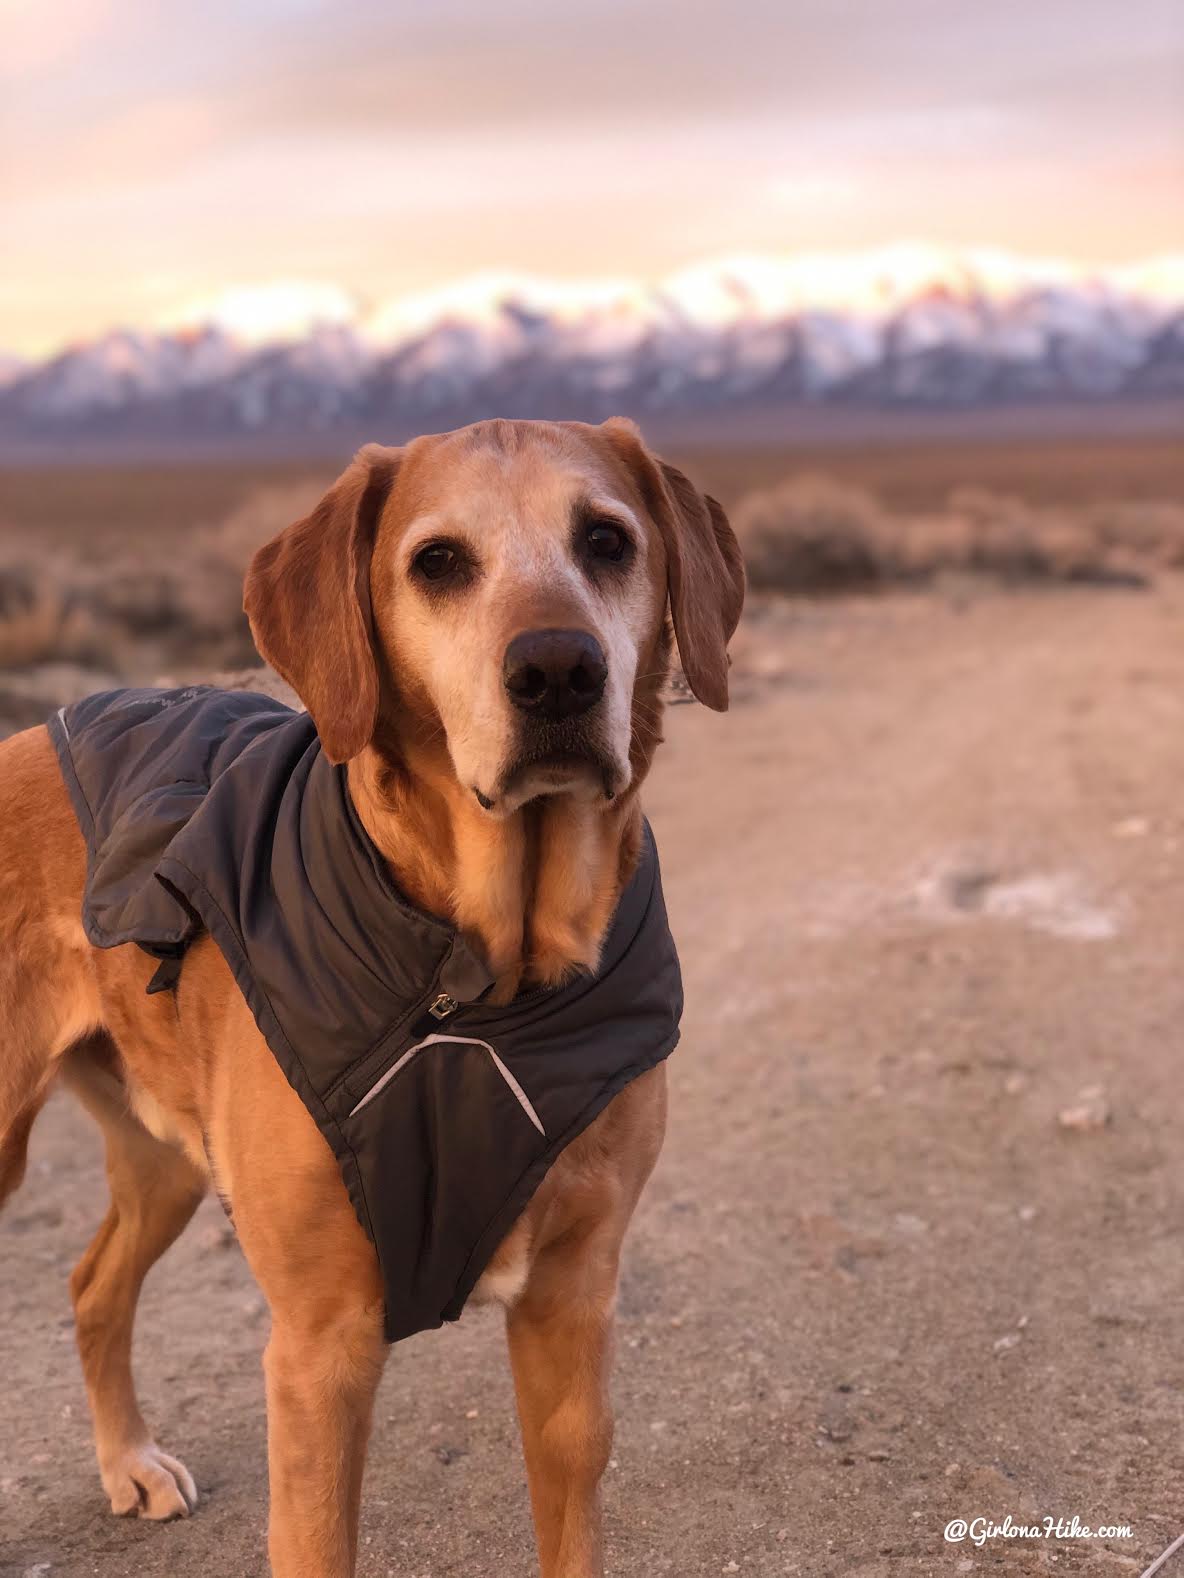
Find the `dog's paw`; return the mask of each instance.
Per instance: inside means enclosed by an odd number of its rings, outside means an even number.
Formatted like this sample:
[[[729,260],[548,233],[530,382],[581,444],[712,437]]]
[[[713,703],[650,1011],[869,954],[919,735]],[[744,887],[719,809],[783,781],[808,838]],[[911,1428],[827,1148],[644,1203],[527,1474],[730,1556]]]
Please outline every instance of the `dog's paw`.
[[[197,1506],[198,1494],[194,1481],[184,1465],[164,1452],[153,1441],[121,1452],[110,1464],[102,1467],[102,1482],[110,1499],[112,1511],[118,1516],[134,1516],[155,1521],[164,1521],[187,1516]]]

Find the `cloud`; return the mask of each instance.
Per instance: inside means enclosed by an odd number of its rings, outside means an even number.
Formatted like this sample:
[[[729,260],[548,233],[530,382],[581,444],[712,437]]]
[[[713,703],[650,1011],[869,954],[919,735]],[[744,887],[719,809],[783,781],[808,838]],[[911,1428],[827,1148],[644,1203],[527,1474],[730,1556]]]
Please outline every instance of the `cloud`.
[[[1184,55],[1184,16],[1176,0],[994,0],[730,0],[727,6],[688,6],[680,0],[433,0],[379,8],[362,0],[205,0],[199,20],[148,0],[0,0],[7,35],[0,73],[20,61],[0,96],[0,155],[5,161],[7,302],[0,337],[43,339],[117,317],[137,318],[166,276],[182,295],[211,296],[230,279],[332,278],[353,291],[417,289],[470,269],[509,267],[564,275],[620,271],[654,277],[695,256],[722,251],[865,245],[909,234],[1042,250],[1130,256],[1172,246],[1184,141],[1176,84]]]
[[[0,80],[58,68],[66,61],[85,52],[92,39],[111,15],[111,0],[50,0],[49,4],[37,0],[0,0],[0,34],[3,38],[3,48],[0,52]]]
[[[126,191],[151,181],[167,182],[185,178],[186,172],[227,140],[227,130],[215,104],[196,98],[149,99],[120,108],[83,135],[48,137],[41,142],[35,159],[13,159],[5,182],[7,202],[29,201],[34,211],[77,196],[92,198],[105,191]]]

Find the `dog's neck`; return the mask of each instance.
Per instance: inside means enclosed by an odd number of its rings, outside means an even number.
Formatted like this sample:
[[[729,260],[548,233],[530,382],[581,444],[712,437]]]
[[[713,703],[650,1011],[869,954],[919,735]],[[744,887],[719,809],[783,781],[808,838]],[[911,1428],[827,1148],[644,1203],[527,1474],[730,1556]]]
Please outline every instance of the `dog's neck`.
[[[459,783],[438,753],[400,751],[398,760],[372,746],[349,763],[349,786],[357,812],[372,841],[389,862],[398,885],[418,907],[448,920],[479,945],[496,982],[490,1001],[508,1002],[524,984],[555,985],[578,969],[593,969],[618,897],[638,858],[642,816],[635,791],[610,804],[596,804],[567,794],[544,797],[503,818],[492,818]]]

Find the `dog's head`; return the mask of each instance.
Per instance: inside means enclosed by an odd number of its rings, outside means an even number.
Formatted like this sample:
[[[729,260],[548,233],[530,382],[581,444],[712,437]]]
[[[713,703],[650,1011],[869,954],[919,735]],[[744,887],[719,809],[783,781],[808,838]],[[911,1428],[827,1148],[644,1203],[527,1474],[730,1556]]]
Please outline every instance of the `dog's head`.
[[[348,761],[376,738],[385,700],[422,723],[422,738],[442,740],[457,780],[493,815],[505,815],[539,795],[565,792],[609,800],[630,786],[636,763],[635,737],[664,675],[669,649],[668,608],[688,681],[697,698],[719,711],[727,708],[727,645],[743,600],[743,572],[737,544],[720,506],[697,491],[681,473],[652,456],[630,423],[614,420],[602,425],[496,421],[414,441],[400,450],[368,445],[309,516],[288,528],[255,555],[246,577],[245,604],[258,650],[301,695],[331,761]]]

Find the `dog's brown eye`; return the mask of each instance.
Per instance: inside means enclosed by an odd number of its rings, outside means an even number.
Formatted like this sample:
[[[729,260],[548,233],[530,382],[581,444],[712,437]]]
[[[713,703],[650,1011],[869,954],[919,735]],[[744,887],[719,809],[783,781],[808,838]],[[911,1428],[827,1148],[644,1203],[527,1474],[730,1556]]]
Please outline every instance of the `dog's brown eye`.
[[[432,544],[420,551],[415,557],[413,563],[416,570],[427,580],[438,581],[453,573],[459,563],[456,551],[446,544]]]
[[[586,530],[586,542],[593,557],[614,562],[620,562],[624,556],[627,543],[626,535],[622,529],[611,522],[598,521],[590,524]]]

